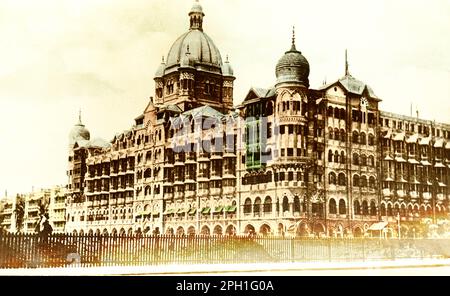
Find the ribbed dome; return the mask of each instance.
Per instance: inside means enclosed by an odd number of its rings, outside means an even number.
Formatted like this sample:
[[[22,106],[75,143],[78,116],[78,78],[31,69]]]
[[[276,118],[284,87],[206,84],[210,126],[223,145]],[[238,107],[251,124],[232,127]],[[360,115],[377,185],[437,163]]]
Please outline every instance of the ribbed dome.
[[[219,51],[210,37],[202,31],[198,30],[191,30],[178,38],[172,46],[168,55],[166,69],[168,69],[179,64],[181,60],[185,57],[189,45],[190,61],[196,65],[203,65],[215,68],[216,67],[218,69],[209,69],[219,73],[222,66],[222,59]]]
[[[197,12],[198,13],[203,13],[203,11],[202,7],[198,1],[194,2],[190,12],[191,13]]]
[[[85,140],[89,141],[90,139],[90,132],[86,129],[84,125],[80,123],[79,123],[73,127],[69,135],[69,145],[73,145],[78,141]]]
[[[164,61],[164,57],[163,56],[162,61],[157,70],[155,74],[155,78],[160,78],[164,76],[164,72],[166,67],[166,65]]]
[[[83,141],[81,140],[89,141],[90,139],[90,133],[85,127],[82,123],[81,118],[81,112],[80,110],[79,117],[79,121],[72,129],[69,135],[69,145],[72,146],[78,141]]]
[[[234,76],[234,72],[232,67],[228,60],[228,56],[225,62],[222,67],[222,75],[225,76]]]
[[[276,71],[277,83],[289,82],[300,83],[304,85],[305,87],[309,87],[309,77],[310,69],[309,64],[306,58],[300,52],[296,50],[294,42],[291,49],[284,54],[278,62],[276,66]]]

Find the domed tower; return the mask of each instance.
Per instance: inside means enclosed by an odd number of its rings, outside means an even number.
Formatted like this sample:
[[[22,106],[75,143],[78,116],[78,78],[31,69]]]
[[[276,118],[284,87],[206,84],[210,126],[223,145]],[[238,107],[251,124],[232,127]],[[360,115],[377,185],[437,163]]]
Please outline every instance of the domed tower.
[[[223,63],[220,52],[212,40],[203,30],[203,20],[205,15],[202,7],[197,0],[194,3],[189,13],[189,30],[178,38],[171,47],[167,56],[166,62],[163,61],[155,75],[156,91],[155,100],[156,104],[166,104],[177,105],[180,109],[184,111],[204,105],[208,105],[220,111],[226,111],[232,109],[232,93],[234,77],[233,72],[230,66]]]
[[[81,110],[79,114],[78,122],[72,129],[69,135],[69,147],[68,168],[67,172],[68,180],[68,196],[76,200],[81,200],[84,189],[84,179],[86,171],[86,159],[88,155],[86,148],[88,145],[90,138],[90,133],[82,122],[81,117]]]
[[[277,81],[275,87],[276,91],[275,110],[275,118],[277,118],[280,131],[280,136],[276,147],[280,150],[281,161],[285,162],[286,165],[296,164],[306,161],[308,156],[308,137],[309,131],[307,115],[307,110],[309,79],[309,63],[299,50],[296,49],[295,40],[295,30],[293,33],[291,49],[281,57],[276,66],[276,75]],[[304,174],[306,172],[300,171],[296,171],[297,176]],[[296,180],[302,180],[303,176]]]
[[[88,129],[83,124],[81,118],[81,110],[79,114],[78,122],[72,129],[69,135],[69,149],[73,149],[74,145],[77,141],[89,141],[90,139],[90,133]]]
[[[302,122],[306,113],[307,101],[307,94],[309,86],[309,74],[310,70],[308,62],[301,52],[296,49],[295,40],[295,29],[293,33],[291,49],[288,51],[281,57],[276,66],[276,75],[277,81],[275,86],[277,95],[276,106],[276,112],[279,117],[288,116],[292,116]]]

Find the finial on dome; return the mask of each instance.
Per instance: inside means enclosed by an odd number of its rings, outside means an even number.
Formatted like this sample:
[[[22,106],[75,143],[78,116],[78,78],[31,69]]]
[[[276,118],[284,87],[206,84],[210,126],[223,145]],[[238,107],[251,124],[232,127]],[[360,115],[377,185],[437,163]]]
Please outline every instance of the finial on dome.
[[[226,58],[226,63],[229,63],[229,55],[227,53]]]
[[[296,50],[295,43],[295,26],[293,26],[292,37],[292,46],[291,50]]]
[[[79,119],[78,117],[79,121],[79,125],[82,125],[81,114],[81,107],[79,110]]]
[[[163,54],[162,59],[162,63],[164,64],[165,63],[165,59]]]
[[[350,75],[349,70],[349,65],[348,61],[347,48],[345,51],[345,76],[349,76]]]

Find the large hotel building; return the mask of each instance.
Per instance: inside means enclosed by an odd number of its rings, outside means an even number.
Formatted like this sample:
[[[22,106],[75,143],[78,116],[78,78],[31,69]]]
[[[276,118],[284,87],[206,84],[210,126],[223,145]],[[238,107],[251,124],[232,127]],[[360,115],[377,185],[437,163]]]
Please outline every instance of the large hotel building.
[[[70,134],[66,220],[65,231],[76,233],[110,233],[227,234],[253,233],[276,235],[355,237],[369,235],[374,231],[383,231],[388,235],[413,236],[418,225],[428,218],[433,224],[448,217],[450,190],[450,125],[379,111],[381,100],[368,85],[352,76],[347,69],[344,76],[333,83],[314,89],[309,88],[309,62],[296,47],[294,36],[291,45],[276,64],[276,81],[271,89],[251,88],[241,105],[233,106],[233,86],[235,78],[228,58],[224,60],[211,38],[204,31],[204,13],[199,3],[195,2],[189,14],[189,30],[175,41],[155,74],[155,94],[129,131],[118,134],[109,142],[98,139],[91,140],[89,132],[80,119]]]

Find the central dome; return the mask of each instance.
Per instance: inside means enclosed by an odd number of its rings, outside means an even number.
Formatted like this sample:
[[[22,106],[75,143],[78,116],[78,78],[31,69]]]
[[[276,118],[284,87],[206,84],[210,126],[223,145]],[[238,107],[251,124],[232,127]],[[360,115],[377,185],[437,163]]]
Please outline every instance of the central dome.
[[[203,19],[205,15],[198,0],[194,2],[194,3],[189,13],[190,26],[189,31],[180,36],[173,44],[167,56],[167,63],[165,66],[165,74],[175,71],[181,64],[182,68],[186,64],[197,69],[220,74],[223,65],[221,56],[218,49],[212,40],[207,34],[203,32]],[[186,52],[189,56],[189,63],[186,63]]]
[[[222,65],[222,59],[218,49],[212,40],[207,34],[200,30],[195,29],[187,32],[177,39],[172,46],[168,54],[166,68],[167,70],[173,66],[177,66],[189,50],[191,60],[194,64],[195,67],[203,65],[215,68],[209,70],[220,72]]]

